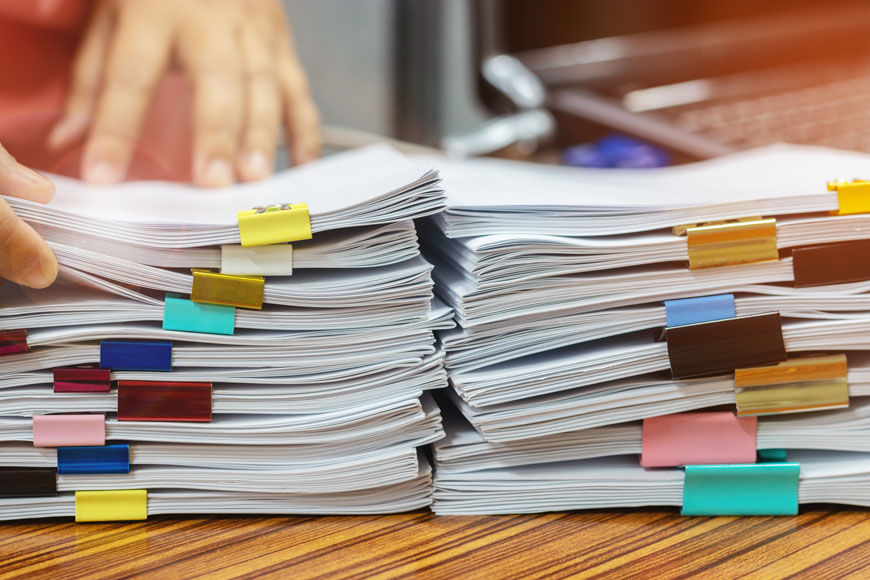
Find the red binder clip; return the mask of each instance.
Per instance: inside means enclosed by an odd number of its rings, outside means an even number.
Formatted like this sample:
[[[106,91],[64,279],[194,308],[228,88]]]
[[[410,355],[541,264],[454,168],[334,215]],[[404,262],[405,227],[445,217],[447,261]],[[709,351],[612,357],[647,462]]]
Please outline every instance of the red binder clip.
[[[30,351],[27,343],[27,334],[25,329],[14,330],[0,331],[0,356],[10,354],[25,353]]]

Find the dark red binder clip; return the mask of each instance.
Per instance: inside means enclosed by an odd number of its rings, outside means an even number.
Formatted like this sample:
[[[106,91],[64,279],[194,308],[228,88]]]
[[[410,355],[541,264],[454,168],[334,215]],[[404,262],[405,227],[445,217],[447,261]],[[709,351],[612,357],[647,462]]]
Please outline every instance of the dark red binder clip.
[[[0,331],[0,356],[10,354],[25,353],[30,351],[27,343],[27,332],[23,329],[18,330],[12,330]]]
[[[85,364],[54,369],[54,392],[110,392],[111,386],[110,369],[101,369],[98,364]]]
[[[170,421],[193,422],[210,422],[212,415],[212,384],[195,382],[136,381],[118,380],[118,421]]]

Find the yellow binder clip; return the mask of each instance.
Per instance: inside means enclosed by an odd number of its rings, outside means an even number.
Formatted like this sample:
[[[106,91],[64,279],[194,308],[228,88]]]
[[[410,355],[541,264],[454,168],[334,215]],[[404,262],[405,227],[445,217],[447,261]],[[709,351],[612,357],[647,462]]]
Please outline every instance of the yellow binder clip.
[[[81,491],[75,491],[75,521],[81,522],[147,520],[147,489],[135,490]]]
[[[848,180],[841,179],[827,182],[827,191],[836,191],[838,195],[838,210],[830,213],[834,215],[846,215],[864,213],[870,213],[870,181],[859,179]]]
[[[676,236],[686,234],[690,269],[696,269],[755,262],[774,261],[778,259],[776,220],[756,217],[737,220],[730,220],[678,226],[673,229]]]
[[[844,354],[791,359],[776,365],[737,369],[734,378],[738,415],[762,415],[842,408],[849,406],[849,394],[847,376],[847,360]]]
[[[297,203],[255,208],[238,212],[239,232],[242,246],[259,246],[310,239],[312,238],[309,210],[306,203]]]
[[[205,269],[194,268],[193,273],[193,281],[191,293],[191,301],[201,303],[214,304],[254,309],[262,309],[264,290],[264,278],[257,276],[241,276],[224,274]]]

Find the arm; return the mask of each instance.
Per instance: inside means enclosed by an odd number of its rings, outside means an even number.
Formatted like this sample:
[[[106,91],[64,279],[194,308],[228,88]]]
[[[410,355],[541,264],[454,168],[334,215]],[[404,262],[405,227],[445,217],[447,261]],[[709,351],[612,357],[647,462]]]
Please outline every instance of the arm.
[[[176,63],[188,75],[193,87],[193,181],[204,186],[221,186],[240,180],[259,180],[271,174],[282,118],[293,163],[300,164],[319,156],[319,116],[309,92],[307,81],[293,45],[290,29],[280,0],[98,0],[74,63],[72,81],[63,119],[57,124],[49,138],[50,147],[62,148],[87,135],[81,173],[88,182],[109,183],[123,180],[132,159],[133,148],[156,87],[168,68]]]

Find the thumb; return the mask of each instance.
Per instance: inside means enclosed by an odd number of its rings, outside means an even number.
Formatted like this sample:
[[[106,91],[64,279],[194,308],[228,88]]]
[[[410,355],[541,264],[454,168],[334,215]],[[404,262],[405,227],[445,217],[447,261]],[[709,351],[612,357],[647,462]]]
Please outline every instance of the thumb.
[[[47,245],[31,227],[20,219],[12,210],[6,202],[0,199],[0,277],[22,285],[37,288],[43,288],[51,284],[56,279],[58,267],[56,259]]]
[[[43,175],[20,164],[0,145],[0,194],[43,203],[47,203],[53,198],[55,191],[54,185]]]

